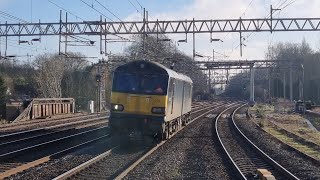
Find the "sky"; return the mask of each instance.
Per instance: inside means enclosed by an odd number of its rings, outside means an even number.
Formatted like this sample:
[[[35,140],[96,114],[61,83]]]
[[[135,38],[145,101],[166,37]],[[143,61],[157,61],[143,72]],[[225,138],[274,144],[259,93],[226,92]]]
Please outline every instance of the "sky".
[[[119,21],[118,18],[124,21],[133,21],[142,20],[142,7],[149,11],[149,20],[182,20],[195,18],[196,19],[213,19],[260,18],[264,18],[269,14],[271,5],[276,8],[280,8],[283,10],[275,12],[274,17],[285,18],[314,17],[320,17],[320,1],[318,0],[209,0],[67,0],[0,0],[0,11],[30,22],[59,22],[59,13],[61,8],[63,8],[63,12],[68,11],[68,21],[99,20],[101,14],[93,10],[92,7],[96,9],[106,16],[114,21]],[[243,48],[243,57],[240,56],[239,43],[239,33],[219,33],[213,34],[213,38],[218,38],[224,41],[210,43],[210,34],[196,34],[196,52],[208,56],[212,56],[213,49],[218,53],[214,56],[218,59],[226,60],[245,59],[251,60],[256,59],[265,59],[265,53],[269,45],[273,45],[279,42],[284,42],[301,43],[304,38],[311,46],[315,50],[319,50],[320,46],[320,32],[278,32],[274,33],[264,32],[254,33],[248,38],[249,33],[244,33],[246,47]],[[8,38],[8,42],[7,55],[17,55],[20,62],[31,60],[40,54],[58,52],[59,42],[58,37],[46,37],[42,36],[40,42],[35,42],[31,45],[23,44],[18,44],[19,37],[12,37]],[[96,61],[100,58],[108,58],[99,54],[98,42],[96,47],[68,47],[68,51],[80,52],[89,57],[98,57],[89,60]],[[131,44],[127,42],[125,43],[116,43],[108,44],[108,51],[117,54],[121,52]],[[181,43],[177,48],[192,57],[192,35],[188,35],[188,43]],[[18,21],[0,14],[0,23],[13,23]],[[173,34],[168,37],[175,40],[185,39],[185,34]],[[0,47],[2,55],[5,50],[4,37],[2,37]],[[30,41],[33,37],[21,37],[20,40]],[[98,37],[84,37],[91,40],[98,41]],[[108,8],[113,14],[104,9],[99,3]]]

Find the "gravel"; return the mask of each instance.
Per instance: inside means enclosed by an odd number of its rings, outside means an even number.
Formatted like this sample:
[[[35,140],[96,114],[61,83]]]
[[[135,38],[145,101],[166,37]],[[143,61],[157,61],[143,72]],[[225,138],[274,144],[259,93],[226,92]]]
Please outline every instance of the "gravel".
[[[12,168],[16,167],[11,165],[13,164],[11,163],[22,162],[30,162],[38,159],[66,149],[71,147],[96,138],[106,134],[109,130],[106,128],[100,128],[99,130],[95,130],[88,133],[79,135],[77,136],[62,140],[58,142],[52,143],[24,151],[23,153],[19,154],[12,158],[6,159],[1,161],[0,169],[8,166]]]
[[[218,144],[213,135],[212,119],[208,118],[203,118],[197,120],[188,126],[173,137],[132,171],[128,175],[125,179],[233,179],[232,171],[226,167],[230,167],[230,165],[222,153]]]
[[[110,143],[110,139],[105,139],[103,140],[98,142],[92,145],[74,152],[65,156],[55,159],[51,160],[48,162],[35,167],[29,169],[23,172],[10,177],[10,178],[7,179],[12,179],[31,180],[36,179],[47,180],[52,179],[69,170],[87,161],[104,152],[108,150],[112,147],[112,144]]]
[[[308,160],[304,158],[298,153],[287,148],[268,134],[263,131],[256,126],[252,121],[242,118],[238,118],[235,120],[238,126],[245,135],[251,140],[260,148],[275,160],[299,178],[302,179],[320,179],[320,166]]]
[[[122,147],[114,149],[111,154],[102,160],[90,167],[70,178],[71,179],[81,180],[92,179],[113,179],[123,170],[129,165],[142,155],[144,154],[144,153],[148,148],[149,147],[141,146],[131,146],[127,148]]]
[[[147,163],[147,172],[149,175],[150,169],[159,174],[148,176],[145,175],[140,177],[152,179],[164,179],[172,177],[192,178],[221,179],[232,179],[232,172],[225,167],[230,166],[225,157],[221,156],[219,147],[215,147],[217,143],[212,134],[212,119],[204,118],[190,125],[168,141],[164,146],[159,149],[149,158],[149,162],[143,162],[142,165]],[[75,153],[51,161],[30,169],[9,178],[12,179],[51,179],[106,151],[115,145],[109,142],[105,142],[98,145],[93,145],[90,149],[89,147]],[[84,171],[71,179],[113,179],[116,174],[120,172],[143,154],[148,147],[139,145],[141,146],[129,146],[115,149],[112,154],[96,165]],[[150,167],[150,161],[154,162],[155,166]],[[176,176],[181,172],[183,176]],[[162,167],[159,172],[157,171],[159,167]],[[179,170],[175,172],[171,170]]]
[[[249,179],[254,179],[255,171],[259,168],[266,169],[270,171],[278,179],[287,179],[282,177],[281,178],[281,173],[274,170],[265,160],[261,159],[260,155],[256,153],[240,135],[237,131],[232,122],[232,119],[229,118],[230,114],[225,115],[221,117],[218,121],[218,129],[219,135],[225,147],[229,153],[232,158],[245,176]],[[231,113],[231,110],[228,112]]]

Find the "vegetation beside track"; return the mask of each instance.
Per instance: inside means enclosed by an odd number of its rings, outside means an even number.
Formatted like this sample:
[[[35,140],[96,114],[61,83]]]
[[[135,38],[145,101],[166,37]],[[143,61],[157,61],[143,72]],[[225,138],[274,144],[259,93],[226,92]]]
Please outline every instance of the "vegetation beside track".
[[[315,130],[309,126],[304,117],[298,114],[290,113],[281,113],[275,112],[274,106],[258,104],[256,107],[250,108],[250,112],[254,115],[253,121],[270,134],[275,137],[287,144],[306,154],[307,154],[317,159],[320,159],[319,147],[320,145],[320,132]]]

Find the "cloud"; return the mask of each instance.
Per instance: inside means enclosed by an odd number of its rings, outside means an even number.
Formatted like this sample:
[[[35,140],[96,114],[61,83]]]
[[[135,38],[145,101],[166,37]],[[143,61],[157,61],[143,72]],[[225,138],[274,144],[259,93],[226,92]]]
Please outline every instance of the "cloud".
[[[242,18],[264,18],[269,15],[271,2],[277,9],[280,4],[283,8],[288,2],[282,4],[283,1],[275,0],[255,1],[248,7],[251,0],[236,0],[238,1],[230,0],[195,0],[191,3],[177,7],[175,11],[167,12],[163,9],[164,12],[152,13],[153,20],[157,19],[164,20],[180,20],[196,18],[197,19],[237,19],[243,14]],[[310,36],[314,36],[316,33],[304,34],[298,32],[292,33],[287,33],[283,32],[280,37],[279,33],[253,33],[253,34],[246,43],[247,47],[244,48],[244,54],[243,59],[263,59],[266,48],[270,42],[274,42],[278,40],[292,42],[301,42],[302,37],[308,37],[305,39],[311,39]],[[196,51],[205,54],[211,55],[213,47],[217,51],[224,53],[224,52],[229,55],[229,59],[233,59],[240,58],[239,48],[235,49],[239,44],[239,33],[215,33],[213,38],[220,38],[224,40],[223,45],[216,43],[213,44],[209,43],[209,34],[203,35],[197,35],[196,40]],[[318,11],[320,4],[320,0],[310,0],[306,1],[298,0],[286,7],[281,11],[274,14],[274,18],[281,17],[320,17],[320,11]],[[188,54],[192,54],[192,36],[188,34],[188,44],[179,46],[179,48]],[[142,18],[132,14],[125,19],[128,20],[139,20]],[[171,38],[177,40],[182,38],[186,35],[180,35],[174,34],[168,36]],[[243,33],[244,37],[247,37],[251,33]],[[311,44],[317,44],[314,39]],[[319,39],[319,35],[318,38],[312,38],[315,39]]]

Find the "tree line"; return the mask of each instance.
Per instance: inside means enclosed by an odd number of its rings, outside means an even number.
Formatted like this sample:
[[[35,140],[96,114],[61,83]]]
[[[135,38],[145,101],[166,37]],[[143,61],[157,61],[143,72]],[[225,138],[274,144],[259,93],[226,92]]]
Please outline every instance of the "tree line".
[[[77,106],[82,109],[86,109],[89,100],[97,100],[98,89],[97,76],[97,63],[91,63],[85,58],[85,54],[75,53],[68,53],[68,57],[55,53],[47,53],[36,56],[32,62],[16,64],[15,61],[4,60],[0,61],[0,101],[3,105],[8,98],[18,99],[25,95],[32,97],[54,98],[69,97],[75,98]],[[116,67],[124,63],[134,60],[145,59],[158,62],[177,71],[188,75],[194,82],[194,94],[203,94],[206,87],[206,75],[195,68],[196,66],[193,61],[189,56],[178,50],[176,44],[160,40],[169,38],[163,35],[157,36],[148,36],[144,38],[141,36],[134,36],[135,42],[125,49],[123,53],[114,55],[109,55],[108,60],[104,63],[105,71],[105,76],[106,92],[105,96],[107,101],[107,107],[109,102],[111,88],[112,72]]]
[[[94,77],[95,73],[94,64],[90,64],[87,60],[84,59],[82,54],[78,53],[69,53],[67,58],[56,53],[40,54],[31,62],[18,64],[13,61],[6,60],[0,62],[0,97],[3,104],[9,99],[20,99],[23,97],[28,97],[32,98],[36,97],[51,98],[72,97],[76,99],[78,107],[86,107],[89,100],[93,100],[96,96],[95,87],[96,83]]]
[[[293,100],[305,100],[320,103],[320,50],[313,50],[307,42],[304,40],[300,43],[279,43],[273,46],[269,46],[265,55],[265,59],[270,60],[276,60],[276,67],[269,69],[270,73],[267,69],[256,69],[255,72],[255,95],[259,101],[269,99],[269,72],[271,75],[271,92],[270,90],[271,97],[290,99],[290,68],[292,68],[293,96]],[[226,88],[226,94],[230,96],[237,96],[247,100],[249,96],[249,87],[250,81],[249,79],[250,75],[248,71],[232,77]]]

